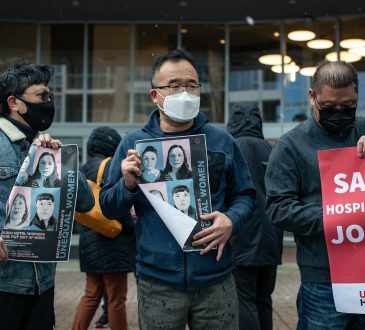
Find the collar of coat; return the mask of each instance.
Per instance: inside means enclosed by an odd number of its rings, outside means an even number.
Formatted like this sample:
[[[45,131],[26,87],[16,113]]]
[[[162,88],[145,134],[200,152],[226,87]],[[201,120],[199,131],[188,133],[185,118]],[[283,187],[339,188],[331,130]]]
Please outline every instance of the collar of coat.
[[[8,120],[3,117],[0,117],[0,128],[8,137],[12,142],[18,141],[26,138],[26,136],[14,125]]]

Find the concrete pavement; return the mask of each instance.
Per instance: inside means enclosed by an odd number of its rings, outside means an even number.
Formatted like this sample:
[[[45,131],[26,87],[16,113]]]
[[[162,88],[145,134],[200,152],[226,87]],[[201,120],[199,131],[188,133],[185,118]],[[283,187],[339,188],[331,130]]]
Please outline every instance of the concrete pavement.
[[[290,330],[295,329],[297,319],[295,303],[296,295],[299,285],[299,272],[295,262],[295,246],[291,245],[284,248],[283,261],[283,265],[279,266],[276,287],[273,296],[273,310],[274,330]],[[76,308],[83,293],[85,285],[85,274],[79,272],[79,264],[76,258],[67,263],[59,263],[56,278],[55,302],[56,324],[56,330],[70,330],[75,312]],[[134,275],[130,274],[129,278],[127,304],[127,311],[129,330],[138,330],[136,288]],[[93,329],[94,321],[102,314],[100,306],[89,329]]]

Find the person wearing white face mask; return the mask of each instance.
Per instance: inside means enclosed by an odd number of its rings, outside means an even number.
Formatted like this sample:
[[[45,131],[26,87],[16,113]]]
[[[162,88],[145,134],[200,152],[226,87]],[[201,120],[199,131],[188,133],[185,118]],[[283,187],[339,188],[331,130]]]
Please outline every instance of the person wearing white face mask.
[[[188,83],[187,85],[171,84],[171,85],[155,87],[157,94],[164,99],[163,103],[163,107],[156,103],[159,109],[163,111],[166,115],[176,122],[189,122],[197,116],[199,112],[200,104],[200,96],[195,95],[193,94],[198,92],[202,84],[192,83]],[[171,94],[164,96],[159,93],[158,90],[159,89],[169,90]]]
[[[166,329],[185,329],[186,324],[192,329],[238,329],[238,309],[235,285],[232,275],[233,265],[230,247],[226,247],[233,232],[238,232],[249,219],[253,211],[255,191],[246,163],[238,146],[232,137],[225,131],[210,125],[206,116],[199,112],[200,104],[200,85],[197,70],[190,54],[183,50],[174,50],[169,53],[158,57],[153,64],[150,95],[157,108],[151,113],[148,123],[140,130],[128,134],[122,141],[115,154],[111,165],[108,179],[100,194],[100,203],[104,214],[110,218],[118,218],[127,213],[133,204],[137,215],[137,260],[139,328],[143,330]],[[207,144],[209,179],[213,213],[202,215],[200,219],[213,221],[213,225],[194,235],[194,245],[205,245],[202,251],[184,252],[175,240],[135,182],[136,176],[141,177],[143,169],[141,155],[133,148],[136,140],[187,136],[205,133]],[[170,180],[191,179],[191,170],[186,166],[185,175],[180,174],[184,164],[183,149],[177,145],[172,148],[169,161],[176,168],[166,169]]]

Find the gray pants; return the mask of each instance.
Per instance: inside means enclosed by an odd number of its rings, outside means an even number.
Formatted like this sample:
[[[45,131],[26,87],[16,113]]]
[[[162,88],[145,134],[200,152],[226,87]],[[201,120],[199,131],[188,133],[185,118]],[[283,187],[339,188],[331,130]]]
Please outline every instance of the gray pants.
[[[232,275],[229,275],[223,282],[209,286],[193,293],[178,291],[171,288],[157,281],[151,280],[138,280],[138,304],[139,326],[141,330],[167,329],[176,330],[184,330],[188,324],[190,330],[201,330],[206,329],[217,330],[221,329],[228,330],[238,330],[238,304],[235,283]]]

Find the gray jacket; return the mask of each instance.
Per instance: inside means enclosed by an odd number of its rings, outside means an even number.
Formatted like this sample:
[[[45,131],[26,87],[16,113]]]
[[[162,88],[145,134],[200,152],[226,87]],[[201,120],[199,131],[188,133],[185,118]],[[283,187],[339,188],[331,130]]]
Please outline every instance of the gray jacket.
[[[6,204],[17,175],[22,163],[28,152],[30,145],[25,139],[25,135],[16,127],[10,122],[4,118],[0,117],[0,153],[1,157],[0,162],[0,232],[4,228],[6,216]],[[9,261],[0,263],[0,291],[18,294],[40,294],[54,286],[56,266],[56,263],[41,263]],[[80,211],[88,211],[93,207],[94,201],[91,189],[89,187],[83,174],[79,172],[78,191],[76,209]]]
[[[330,276],[328,256],[324,233],[322,211],[322,198],[320,177],[317,154],[317,150],[324,150],[356,146],[359,137],[365,134],[365,118],[357,117],[354,127],[347,136],[343,137],[327,133],[312,116],[281,137],[271,153],[270,156],[265,178],[267,196],[266,209],[270,220],[281,229],[293,232],[297,245],[297,260],[303,282],[330,282]]]

